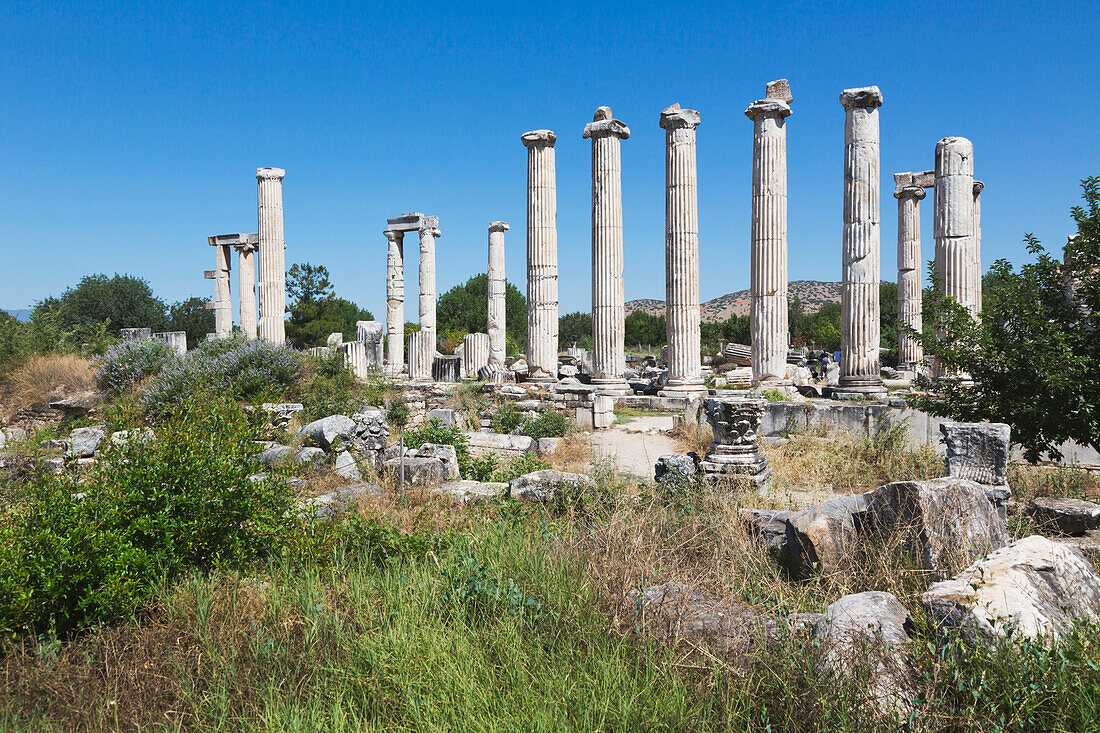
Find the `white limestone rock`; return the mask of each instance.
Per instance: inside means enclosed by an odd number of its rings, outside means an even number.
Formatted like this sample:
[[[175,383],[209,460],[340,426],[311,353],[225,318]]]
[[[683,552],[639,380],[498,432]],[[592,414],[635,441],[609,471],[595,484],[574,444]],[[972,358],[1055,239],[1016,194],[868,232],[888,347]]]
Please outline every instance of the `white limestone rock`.
[[[101,425],[74,429],[68,439],[67,456],[74,458],[82,458],[93,457],[96,453],[100,444],[107,435],[106,427]]]
[[[443,462],[443,476],[445,480],[458,480],[460,476],[456,449],[454,445],[444,444],[423,443],[416,451],[416,458],[435,458]]]
[[[358,481],[362,481],[362,475],[354,458],[349,451],[344,450],[335,458],[334,470],[338,475],[351,480]]]
[[[446,480],[446,475],[443,461],[433,457],[406,457],[387,459],[382,467],[393,474],[396,479],[402,477],[407,486],[433,486],[441,483]]]
[[[318,473],[324,470],[327,462],[327,454],[324,449],[315,447],[302,447],[295,455],[295,462],[300,465],[307,466],[311,472]]]
[[[1019,540],[975,563],[951,579],[935,583],[922,595],[922,602],[940,630],[957,630],[969,642],[990,644],[1013,628],[1013,634],[1033,639],[1044,638],[1056,640],[1066,633],[1076,622],[1100,622],[1100,576],[1076,548],[1037,535]]]
[[[297,433],[307,445],[329,450],[339,438],[346,443],[356,436],[356,422],[344,415],[333,415],[312,422],[302,427]]]
[[[544,470],[523,475],[511,481],[508,486],[508,496],[526,501],[547,502],[562,497],[578,495],[595,489],[596,483],[591,477],[581,474],[561,472],[550,470]]]
[[[460,504],[471,503],[490,500],[504,495],[507,490],[507,483],[482,482],[467,480],[453,480],[442,484],[431,491],[431,493],[448,497]]]
[[[1069,498],[1037,497],[1028,503],[1025,512],[1041,530],[1051,531],[1057,534],[1072,536],[1079,536],[1096,529],[1100,528],[1100,505],[1087,501]]]

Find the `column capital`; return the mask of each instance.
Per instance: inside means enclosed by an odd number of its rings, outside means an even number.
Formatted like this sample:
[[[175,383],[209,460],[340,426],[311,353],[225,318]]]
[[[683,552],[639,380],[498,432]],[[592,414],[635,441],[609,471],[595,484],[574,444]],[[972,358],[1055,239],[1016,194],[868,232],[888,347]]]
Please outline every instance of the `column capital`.
[[[540,147],[554,147],[556,140],[556,134],[549,130],[542,129],[526,132],[521,136],[521,140],[524,146],[529,148],[537,146]]]
[[[899,200],[905,197],[912,197],[918,200],[925,198],[926,192],[923,187],[916,185],[899,185],[896,189],[893,195]]]
[[[422,218],[421,226],[419,230],[422,235],[426,231],[430,233],[433,237],[438,238],[442,236],[441,231],[438,226],[438,216],[431,216]]]
[[[389,242],[402,242],[404,233],[403,231],[397,231],[386,229],[388,230],[384,230],[384,235]]]
[[[509,225],[505,222],[501,221],[494,221],[489,224],[488,229],[490,231],[496,231],[501,232],[506,231],[510,229]]]
[[[787,102],[777,99],[769,99],[758,100],[751,104],[745,111],[746,116],[755,122],[758,118],[769,117],[776,117],[785,118],[791,114],[791,109]]]
[[[700,123],[700,116],[698,111],[690,109],[682,109],[678,103],[675,103],[661,111],[659,124],[662,129],[695,129]]]
[[[881,106],[883,102],[883,97],[880,90],[877,86],[868,86],[868,87],[845,89],[840,96],[840,101],[846,110],[857,108],[876,108]]]
[[[285,176],[285,170],[280,168],[266,167],[256,169],[256,178],[259,180],[269,179],[282,180]]]
[[[596,110],[592,122],[586,124],[582,135],[584,139],[614,136],[624,139],[629,138],[630,132],[625,123],[612,117],[611,108],[602,105]]]
[[[984,182],[975,180],[973,186],[973,193],[976,197],[984,188]]]

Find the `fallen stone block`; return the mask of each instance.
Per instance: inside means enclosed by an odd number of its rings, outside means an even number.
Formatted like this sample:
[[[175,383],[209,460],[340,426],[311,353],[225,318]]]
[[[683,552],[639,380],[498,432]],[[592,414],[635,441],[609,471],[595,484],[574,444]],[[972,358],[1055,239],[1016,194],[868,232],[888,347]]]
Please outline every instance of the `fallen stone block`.
[[[274,465],[290,459],[295,454],[295,450],[288,446],[276,444],[271,444],[257,455],[257,460],[266,465]]]
[[[998,509],[1003,519],[1006,515],[1005,506],[1012,494],[1007,479],[1011,431],[1010,426],[1002,423],[978,423],[944,422],[939,425],[946,448],[945,465],[947,476],[975,481],[984,487],[991,501]]]
[[[403,477],[404,482],[410,486],[432,486],[442,483],[446,477],[443,461],[437,458],[427,457],[405,457],[386,460],[383,465],[386,470],[392,472],[396,479]]]
[[[919,689],[919,673],[908,642],[916,629],[906,608],[891,593],[872,591],[844,596],[828,606],[815,631],[822,644],[821,663],[836,674],[848,676],[870,666],[870,688],[872,713],[884,718],[896,717],[904,721],[914,708]]]
[[[342,415],[333,415],[312,422],[302,427],[298,432],[298,436],[302,438],[307,445],[329,450],[338,439],[349,443],[355,436],[356,423],[349,417]]]
[[[481,482],[466,480],[456,480],[446,482],[431,490],[431,493],[448,497],[461,504],[490,500],[504,495],[507,490],[507,483]]]
[[[507,457],[521,457],[535,448],[535,440],[527,436],[513,435],[504,435],[496,433],[464,432],[467,439],[467,448],[471,454],[476,456],[495,455]]]
[[[461,413],[453,409],[445,408],[435,408],[428,411],[427,417],[428,421],[437,420],[447,426],[456,427],[461,429],[464,425]]]
[[[324,470],[328,460],[328,456],[324,449],[313,447],[302,447],[295,455],[295,462],[300,465],[306,466],[311,472],[318,473]]]
[[[790,511],[766,510],[743,508],[738,512],[748,526],[750,531],[756,539],[768,547],[778,552],[785,552],[787,544],[787,537],[786,533],[787,519],[794,513]]]
[[[1032,639],[1044,638],[1056,640],[1069,631],[1076,622],[1100,622],[1100,576],[1077,549],[1037,534],[1017,541],[976,562],[951,579],[932,584],[922,597],[922,602],[940,631],[958,631],[968,642],[989,644],[1010,633]]]
[[[591,477],[581,474],[561,472],[550,470],[544,470],[523,475],[511,481],[508,486],[508,496],[526,501],[548,502],[563,497],[578,495],[596,489],[596,483]]]
[[[537,451],[539,455],[546,456],[555,452],[563,439],[560,437],[545,437],[537,439]]]
[[[786,543],[792,573],[799,578],[807,577],[814,572],[832,573],[840,570],[846,561],[855,556],[860,544],[853,516],[864,507],[864,495],[855,495],[825,502],[794,513],[786,519]]]
[[[313,518],[326,520],[337,519],[354,509],[362,498],[383,496],[383,490],[375,484],[367,482],[362,482],[349,486],[309,499],[303,500],[300,505],[304,513],[312,513]]]
[[[1087,501],[1068,498],[1039,497],[1030,501],[1026,507],[1025,513],[1032,518],[1037,527],[1041,530],[1069,536],[1080,536],[1091,530],[1100,528],[1100,505]]]
[[[654,479],[659,482],[665,479],[684,479],[699,473],[700,457],[694,452],[689,452],[685,454],[677,454],[660,456],[657,460],[654,467]]]
[[[102,441],[107,435],[106,426],[101,425],[74,429],[68,439],[69,445],[66,452],[69,457],[80,458],[93,457]]]
[[[416,451],[416,457],[422,458],[426,457],[439,459],[443,464],[443,480],[456,480],[460,478],[460,472],[458,464],[457,453],[455,446],[446,444],[423,443]]]
[[[362,475],[354,458],[349,451],[344,450],[336,457],[334,465],[334,471],[339,475],[350,480],[357,481],[362,481]]]

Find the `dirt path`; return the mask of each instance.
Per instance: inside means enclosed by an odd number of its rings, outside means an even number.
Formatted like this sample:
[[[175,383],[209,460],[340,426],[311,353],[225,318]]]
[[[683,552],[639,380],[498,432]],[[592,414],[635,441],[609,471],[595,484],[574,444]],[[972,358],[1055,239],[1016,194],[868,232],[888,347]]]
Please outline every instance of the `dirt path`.
[[[669,433],[672,428],[672,415],[666,416],[647,416],[635,418],[623,424],[592,434],[589,439],[594,455],[599,459],[613,461],[621,473],[649,480],[653,478],[654,465],[659,456],[679,453],[677,442]]]

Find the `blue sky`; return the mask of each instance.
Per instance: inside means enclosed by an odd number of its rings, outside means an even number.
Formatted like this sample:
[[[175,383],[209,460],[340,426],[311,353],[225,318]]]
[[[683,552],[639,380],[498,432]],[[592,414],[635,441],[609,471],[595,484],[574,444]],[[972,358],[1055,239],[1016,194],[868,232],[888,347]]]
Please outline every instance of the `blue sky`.
[[[701,111],[698,152],[703,300],[748,286],[752,124],[742,113],[772,79],[789,78],[795,100],[788,127],[790,279],[840,279],[843,122],[841,89],[874,84],[882,89],[882,275],[896,277],[896,217],[892,173],[932,168],[935,141],[948,135],[968,136],[975,144],[976,174],[983,182],[983,264],[999,257],[1022,262],[1024,231],[1058,247],[1071,230],[1068,208],[1079,200],[1078,179],[1099,174],[1100,20],[1090,4],[784,3],[310,3],[27,3],[8,0],[0,15],[0,307],[21,308],[62,290],[88,272],[129,273],[143,277],[168,301],[212,293],[202,271],[214,265],[207,234],[256,231],[256,166],[283,166],[287,261],[327,265],[337,292],[384,317],[385,219],[412,209],[439,216],[438,293],[485,269],[488,222],[506,219],[508,279],[525,288],[525,152],[519,135],[536,127],[556,130],[561,311],[587,310],[590,302],[590,144],[580,133],[598,105],[608,105],[633,131],[622,147],[626,296],[664,298],[664,152],[658,112],[673,102]],[[931,196],[923,207],[924,260],[932,257]],[[407,314],[415,317],[415,255],[410,252]]]

